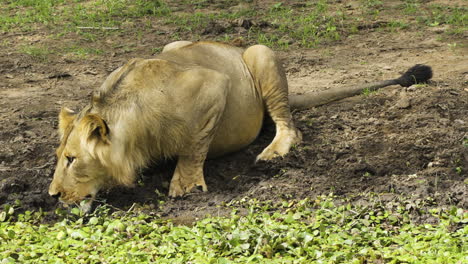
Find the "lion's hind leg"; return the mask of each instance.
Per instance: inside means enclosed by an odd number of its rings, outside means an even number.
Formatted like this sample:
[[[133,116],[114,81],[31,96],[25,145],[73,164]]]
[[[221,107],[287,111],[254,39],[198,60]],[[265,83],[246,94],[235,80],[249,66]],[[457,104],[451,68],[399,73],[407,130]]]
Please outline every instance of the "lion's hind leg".
[[[262,97],[267,111],[276,125],[276,134],[272,142],[261,154],[257,156],[257,160],[270,160],[276,157],[281,157],[288,153],[292,146],[301,142],[302,136],[299,130],[297,130],[293,122],[288,101],[288,88],[286,76],[280,63],[272,50],[265,46],[261,45],[256,45],[247,49],[243,54],[243,58],[249,69],[254,79],[255,85]]]

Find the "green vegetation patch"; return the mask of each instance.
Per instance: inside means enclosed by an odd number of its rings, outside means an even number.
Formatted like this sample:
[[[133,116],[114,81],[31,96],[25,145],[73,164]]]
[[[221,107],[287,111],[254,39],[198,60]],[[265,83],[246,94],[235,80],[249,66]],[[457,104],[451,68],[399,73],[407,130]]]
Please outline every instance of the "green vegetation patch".
[[[47,61],[48,57],[51,53],[53,53],[48,47],[40,45],[25,45],[20,47],[20,52],[29,55],[34,59],[38,61],[45,62]]]
[[[19,0],[15,1],[0,1],[0,30],[5,31],[20,30],[27,31],[44,27],[48,27],[52,29],[59,28],[63,30],[75,31],[76,26],[89,27],[104,27],[117,26],[122,24],[128,20],[146,16],[160,16],[167,15],[170,11],[168,7],[164,2],[156,0],[112,0],[114,1],[104,0],[87,1],[79,0]]]
[[[271,22],[276,29],[276,34],[266,34],[259,32],[258,39],[259,43],[265,44],[271,46],[278,46],[282,48],[288,48],[289,44],[296,42],[300,44],[300,46],[308,48],[313,47],[320,43],[339,40],[341,37],[340,33],[347,31],[343,25],[344,13],[340,10],[332,10],[326,1],[321,0],[314,3],[310,3],[301,8],[295,8],[283,5],[281,2],[273,5],[266,16],[266,20]]]
[[[229,217],[210,217],[194,222],[192,226],[179,225],[142,213],[117,212],[109,214],[109,208],[101,207],[93,214],[85,217],[81,216],[79,210],[72,210],[74,214],[57,223],[41,224],[42,212],[15,215],[13,207],[7,207],[0,214],[0,263],[222,263],[416,263],[466,263],[468,247],[468,212],[458,208],[452,208],[423,210],[413,203],[403,202],[374,203],[368,206],[359,206],[331,197],[322,196],[315,200],[287,201],[276,203],[245,200],[226,205],[247,209],[245,215],[234,209]],[[426,221],[415,220],[414,215]]]
[[[296,47],[311,48],[320,44],[338,41],[349,35],[358,34],[360,30],[383,30],[393,32],[404,30],[414,30],[421,31],[421,27],[430,27],[443,26],[445,33],[463,36],[467,29],[467,18],[468,10],[465,6],[433,4],[422,0],[383,1],[377,0],[360,0],[354,4],[340,3],[333,4],[329,1],[323,0],[296,2],[281,1],[266,3],[248,0],[220,1],[196,0],[178,0],[174,1],[154,0],[45,0],[38,1],[29,0],[6,1],[0,0],[0,32],[31,32],[42,31],[51,36],[59,36],[68,41],[70,37],[69,33],[78,33],[80,37],[88,42],[95,42],[114,34],[137,35],[154,34],[154,28],[165,28],[159,34],[169,33],[171,40],[186,39],[194,40],[207,39],[230,41],[238,36],[251,43],[261,43],[277,49],[288,49],[293,43]],[[239,24],[239,21],[248,21],[249,26]],[[245,27],[244,31],[238,31],[240,27]]]

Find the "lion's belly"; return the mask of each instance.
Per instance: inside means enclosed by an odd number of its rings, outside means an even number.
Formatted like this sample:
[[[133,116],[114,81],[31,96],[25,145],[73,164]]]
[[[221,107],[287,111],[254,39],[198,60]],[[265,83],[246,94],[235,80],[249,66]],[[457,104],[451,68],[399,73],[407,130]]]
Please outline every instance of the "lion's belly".
[[[234,98],[228,98],[228,102],[224,114],[217,131],[215,137],[210,146],[209,157],[215,157],[240,150],[254,141],[258,135],[261,129],[264,115],[264,111],[262,102],[259,98],[252,95],[253,96],[242,96]]]
[[[240,52],[237,57],[233,55],[220,66],[216,70],[224,73],[230,76],[231,84],[227,98],[226,108],[215,135],[215,137],[210,145],[209,157],[215,157],[240,150],[254,141],[258,135],[262,126],[264,115],[264,110],[263,101],[259,92],[256,88],[250,72],[242,59]],[[232,67],[225,67],[229,64]],[[222,61],[221,57],[218,61]]]

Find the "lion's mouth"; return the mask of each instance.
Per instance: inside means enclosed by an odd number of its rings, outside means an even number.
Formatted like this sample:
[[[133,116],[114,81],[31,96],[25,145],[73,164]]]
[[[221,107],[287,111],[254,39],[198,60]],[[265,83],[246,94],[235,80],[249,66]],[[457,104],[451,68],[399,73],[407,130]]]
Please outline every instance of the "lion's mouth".
[[[92,194],[91,194],[79,199],[68,199],[65,197],[58,200],[62,203],[63,207],[67,208],[71,206],[76,205],[83,213],[87,213],[91,210],[93,202],[94,202],[95,198]]]
[[[92,207],[92,205],[94,201],[94,197],[90,197],[92,198],[82,200],[78,206],[79,206],[80,210],[84,213],[89,213]]]

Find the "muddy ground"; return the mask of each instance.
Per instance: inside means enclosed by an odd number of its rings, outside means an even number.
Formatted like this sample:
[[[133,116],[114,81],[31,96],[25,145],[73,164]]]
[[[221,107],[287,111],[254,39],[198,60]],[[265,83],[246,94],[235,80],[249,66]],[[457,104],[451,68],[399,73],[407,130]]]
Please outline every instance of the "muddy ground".
[[[166,198],[168,184],[175,162],[159,162],[142,173],[140,185],[132,189],[113,189],[100,195],[100,199],[114,207],[126,210],[136,203],[169,218],[194,219],[208,213],[213,215],[224,214],[230,210],[218,206],[244,197],[262,200],[298,199],[331,193],[363,202],[371,194],[377,194],[383,202],[406,197],[415,202],[433,203],[443,206],[454,205],[468,209],[467,175],[468,169],[468,50],[465,36],[445,36],[441,39],[444,28],[426,28],[393,32],[378,30],[371,27],[362,27],[358,34],[347,36],[336,42],[311,49],[297,48],[293,43],[288,51],[278,51],[286,69],[292,94],[397,77],[410,66],[420,63],[432,66],[435,75],[431,83],[407,88],[392,86],[370,95],[363,95],[307,110],[294,112],[296,124],[303,133],[304,142],[283,159],[254,164],[255,157],[271,141],[275,129],[268,121],[258,139],[245,150],[220,158],[207,161],[204,172],[210,192],[192,194],[176,200]],[[60,41],[44,37],[40,30],[22,34],[8,33],[0,34],[0,41],[7,39],[12,44],[0,50],[0,205],[20,200],[24,210],[54,211],[58,203],[46,193],[52,177],[56,160],[54,150],[58,145],[57,118],[60,107],[65,106],[77,110],[85,105],[93,88],[98,87],[108,74],[129,59],[135,57],[149,58],[153,55],[151,49],[161,47],[172,40],[170,30],[157,34],[150,34],[137,41],[132,36],[106,37],[95,45],[107,51],[109,56],[92,56],[83,60],[52,54],[44,61],[16,51],[15,46],[24,44],[41,43],[52,45]],[[207,27],[204,38],[213,40],[218,32]],[[134,43],[134,49],[114,48],[116,43]],[[457,42],[466,44],[455,46],[449,44]],[[166,201],[161,209],[160,201]]]

